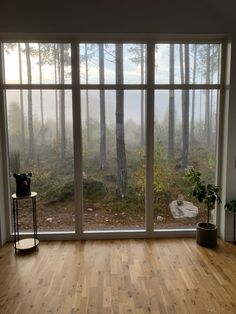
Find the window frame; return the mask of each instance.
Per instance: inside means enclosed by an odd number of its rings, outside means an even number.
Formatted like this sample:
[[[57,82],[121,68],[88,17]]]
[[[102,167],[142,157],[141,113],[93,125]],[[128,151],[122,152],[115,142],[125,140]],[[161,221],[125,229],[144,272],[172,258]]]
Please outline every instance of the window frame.
[[[220,92],[217,116],[216,165],[216,181],[219,185],[221,181],[220,171],[223,126],[223,114],[226,54],[226,46],[229,36],[213,35],[180,35],[128,34],[106,35],[102,34],[92,35],[85,34],[79,35],[60,35],[50,36],[35,34],[25,34],[19,35],[20,38],[13,34],[6,37],[0,34],[0,103],[2,107],[0,114],[2,129],[2,137],[5,153],[3,157],[5,189],[4,194],[5,211],[7,231],[9,240],[14,238],[11,232],[10,211],[11,210],[10,201],[8,154],[7,125],[5,99],[5,94],[6,90],[17,89],[38,89],[45,90],[49,89],[66,90],[72,90],[73,124],[75,196],[75,232],[64,232],[56,231],[39,233],[39,239],[45,240],[56,239],[105,239],[138,238],[152,238],[176,236],[194,236],[197,228],[180,229],[154,229],[153,193],[154,117],[154,98],[155,90],[161,89],[172,90],[200,89],[214,89]],[[82,181],[82,134],[81,123],[77,124],[81,119],[81,106],[80,91],[85,89],[92,90],[98,89],[111,90],[146,90],[146,178],[145,201],[145,210],[146,230],[115,230],[83,231],[83,224]],[[71,44],[71,84],[5,84],[3,74],[3,42],[67,43]],[[80,76],[79,72],[80,66],[79,53],[79,43],[104,43],[124,43],[147,44],[147,80],[145,84],[80,84]],[[201,44],[202,43],[217,43],[221,44],[221,64],[219,76],[221,81],[217,84],[155,84],[155,45],[160,43],[174,43],[178,44],[191,43]],[[218,213],[216,208],[215,222],[219,225]]]

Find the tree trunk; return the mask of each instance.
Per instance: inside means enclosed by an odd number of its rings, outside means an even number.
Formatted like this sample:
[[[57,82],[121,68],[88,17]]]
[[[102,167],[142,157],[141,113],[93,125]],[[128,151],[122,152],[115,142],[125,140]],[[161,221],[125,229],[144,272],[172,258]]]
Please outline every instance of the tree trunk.
[[[122,198],[127,196],[127,179],[126,156],[125,146],[124,123],[124,90],[120,90],[116,92],[116,138],[117,160],[117,177],[118,191]],[[123,44],[117,44],[116,47],[116,84],[123,84]]]
[[[60,129],[61,133],[60,150],[60,160],[61,164],[64,164],[65,158],[66,137],[65,126],[65,92],[64,90],[60,90]],[[60,47],[60,83],[63,84],[64,84],[64,45],[61,44]]]
[[[210,147],[210,110],[209,105],[210,107],[210,91],[208,90],[206,90],[205,95],[206,99],[205,97],[205,134],[207,141],[207,146]],[[210,82],[210,44],[208,44],[207,47],[207,58],[206,77],[206,84],[209,84]]]
[[[182,163],[181,168],[184,169],[187,167],[188,163],[189,142],[189,90],[185,90],[184,93],[182,108],[182,138],[183,142],[182,151]],[[184,49],[185,69],[185,84],[189,84],[189,46],[188,44],[184,44]]]
[[[29,140],[28,157],[28,161],[33,160],[34,154],[34,139],[33,122],[32,103],[32,90],[28,90],[28,124]],[[27,70],[28,84],[32,84],[31,62],[30,55],[30,50],[29,43],[25,43],[26,59],[27,66]]]
[[[90,148],[90,122],[89,105],[89,99],[88,90],[86,90],[86,111],[87,119],[86,123],[87,129],[87,150],[91,149]],[[86,43],[85,46],[85,62],[86,80],[86,84],[88,84],[88,47]]]
[[[56,118],[56,140],[57,144],[59,140],[59,130],[58,107],[58,92],[59,91],[55,90],[55,100]],[[57,64],[59,68],[59,53],[58,48],[55,43],[54,46],[54,58],[55,62],[54,67],[55,80],[55,84],[57,84],[58,80],[57,73]],[[60,83],[60,80],[59,81]]]
[[[209,119],[210,137],[210,142],[212,145],[212,134],[214,122],[213,121],[214,119],[213,114],[213,106],[214,90],[210,90],[210,115]],[[210,83],[213,84],[214,76],[214,61],[215,55],[214,45],[212,45],[212,52],[210,57],[211,61],[210,72]]]
[[[141,147],[145,146],[144,145],[144,92],[145,91],[141,90]],[[144,84],[144,66],[145,62],[144,57],[144,47],[142,43],[141,45],[141,84]]]
[[[195,138],[194,129],[195,111],[195,90],[193,90],[192,93],[192,105],[191,122],[190,140],[192,147],[194,144]],[[195,43],[194,48],[194,57],[193,74],[193,84],[195,84],[196,80],[196,69],[197,51],[197,46]]]
[[[202,130],[202,93],[203,95],[202,90],[200,90],[200,102],[199,106],[200,116],[200,130],[199,134],[201,138],[204,132],[204,130]],[[202,85],[202,75],[203,77],[202,72],[201,70],[201,79],[200,81]]]
[[[43,92],[41,88],[40,90],[40,101],[41,119],[41,142],[42,140],[41,144],[44,145],[45,141],[45,133],[44,120],[44,116],[43,99]],[[39,52],[39,80],[40,86],[42,83],[42,62],[41,49],[41,45],[39,42],[38,46]]]
[[[23,94],[23,90],[20,90],[20,103],[21,121],[21,128],[22,146],[22,151],[25,151],[25,129],[24,112],[24,107]],[[19,79],[20,79],[19,83],[21,84],[23,83],[22,70],[22,66],[21,49],[21,45],[22,44],[18,43],[18,47],[19,65]]]
[[[100,90],[100,164],[102,169],[104,169],[106,165],[106,129],[105,110],[105,92],[104,90]],[[100,84],[104,84],[105,79],[104,78],[104,46],[103,44],[99,44],[99,78]]]
[[[175,107],[174,90],[170,90],[169,93],[169,116],[168,135],[168,159],[173,161],[174,157],[174,140],[175,120]],[[169,82],[170,84],[174,84],[174,44],[170,44],[170,48],[169,65]]]
[[[180,44],[179,47],[180,64],[180,74],[181,84],[184,84],[184,64],[183,49],[183,44]],[[184,91],[182,91],[182,102],[183,104],[184,95]]]

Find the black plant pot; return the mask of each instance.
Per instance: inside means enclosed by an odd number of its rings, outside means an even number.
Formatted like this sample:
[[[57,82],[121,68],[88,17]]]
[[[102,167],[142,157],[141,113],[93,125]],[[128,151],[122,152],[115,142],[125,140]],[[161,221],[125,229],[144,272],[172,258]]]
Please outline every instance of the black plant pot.
[[[206,223],[201,222],[197,224],[197,230],[196,234],[197,244],[209,248],[215,248],[217,245],[217,227],[213,224],[209,223],[207,226],[207,223]]]

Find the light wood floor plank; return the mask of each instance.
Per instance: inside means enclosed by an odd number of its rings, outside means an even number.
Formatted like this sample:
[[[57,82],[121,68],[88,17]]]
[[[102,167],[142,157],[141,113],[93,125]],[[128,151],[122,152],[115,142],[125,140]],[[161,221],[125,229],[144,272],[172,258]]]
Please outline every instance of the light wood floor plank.
[[[153,313],[175,313],[179,314],[198,313],[236,313],[236,246],[220,241],[217,249],[213,250],[207,249],[197,246],[194,239],[159,239],[155,240],[74,241],[62,241],[40,242],[37,252],[26,255],[14,255],[13,244],[8,244],[0,249],[0,314],[67,313],[115,314],[130,313],[140,314]]]

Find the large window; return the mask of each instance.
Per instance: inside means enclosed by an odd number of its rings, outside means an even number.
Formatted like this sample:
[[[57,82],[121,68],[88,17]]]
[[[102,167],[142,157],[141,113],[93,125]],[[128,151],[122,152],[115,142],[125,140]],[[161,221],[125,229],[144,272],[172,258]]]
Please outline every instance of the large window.
[[[87,88],[91,87],[91,83],[98,84],[99,90],[81,90],[83,155],[83,181],[84,201],[83,205],[84,213],[84,230],[111,229],[145,229],[145,180],[145,146],[144,142],[145,122],[145,91],[139,86],[146,81],[146,45],[142,44],[80,44],[81,83],[85,83]],[[103,84],[114,84],[113,89],[106,90]],[[132,85],[137,85],[135,89],[126,89]]]
[[[184,177],[184,172],[187,167],[194,167],[201,171],[205,180],[214,183],[216,175],[217,116],[219,100],[219,93],[220,74],[221,44],[156,44],[155,49],[155,71],[154,130],[154,222],[155,228],[185,228],[194,227],[196,223],[206,219],[206,213],[204,205],[198,203],[191,197],[189,188]],[[165,89],[161,88],[165,83]]]
[[[72,97],[71,88],[66,87],[71,81],[71,48],[69,44],[12,43],[5,43],[4,48],[5,82],[10,87],[6,89],[6,103],[9,151],[10,193],[15,192],[15,184],[14,173],[33,172],[31,190],[38,192],[37,206],[38,226],[38,231],[75,231],[74,183],[74,174],[72,106]],[[21,208],[19,212],[19,220],[22,231],[28,231],[31,225],[31,208],[28,201],[20,201]]]
[[[72,45],[63,43],[3,43],[5,107],[7,115],[7,129],[9,156],[10,193],[14,192],[14,172],[32,171],[32,190],[39,192],[38,211],[38,219],[39,231],[70,231],[83,234],[106,231],[146,233],[154,235],[156,230],[181,229],[195,228],[196,222],[205,218],[206,213],[203,207],[190,196],[190,189],[184,178],[185,169],[190,166],[200,170],[206,180],[215,181],[218,131],[218,114],[221,86],[221,43],[212,41],[191,43],[171,42],[161,43],[153,42],[111,43],[100,42],[94,43],[78,42]],[[29,210],[26,203],[20,212],[21,231],[28,231],[30,224],[28,216]]]

